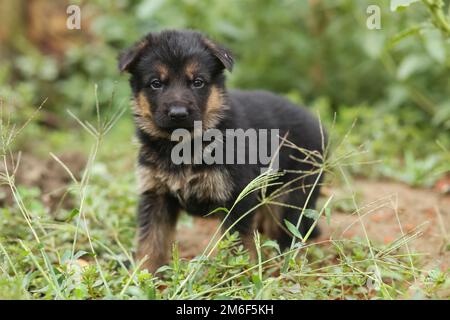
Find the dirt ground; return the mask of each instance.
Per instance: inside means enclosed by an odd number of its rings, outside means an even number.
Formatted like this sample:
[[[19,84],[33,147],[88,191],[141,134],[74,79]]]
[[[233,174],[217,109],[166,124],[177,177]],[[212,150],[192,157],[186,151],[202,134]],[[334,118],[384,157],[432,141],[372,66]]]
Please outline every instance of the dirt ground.
[[[411,251],[424,254],[427,267],[440,267],[443,271],[449,267],[450,253],[444,249],[448,242],[448,230],[450,226],[450,195],[445,195],[431,189],[422,189],[412,188],[404,184],[386,181],[355,180],[352,191],[357,193],[357,204],[359,208],[359,213],[343,212],[333,210],[330,225],[323,219],[319,223],[322,233],[318,240],[350,238],[357,236],[364,238],[364,227],[371,241],[387,244],[397,239],[403,234],[420,232],[420,236],[408,243]],[[180,225],[177,235],[181,256],[190,258],[201,253],[218,226],[218,220],[195,218],[191,226]],[[336,198],[351,198],[351,192],[328,189],[327,194],[335,193]]]
[[[425,254],[425,261],[429,267],[439,266],[443,271],[449,267],[450,253],[445,247],[449,245],[450,213],[450,193],[442,192],[438,189],[425,189],[413,188],[401,183],[386,181],[372,181],[360,179],[352,182],[352,191],[348,191],[343,188],[328,188],[324,190],[324,197],[334,194],[334,199],[338,202],[343,200],[349,203],[348,207],[354,209],[351,193],[356,193],[356,202],[359,209],[358,213],[333,210],[329,226],[324,218],[319,222],[322,232],[320,238],[314,241],[322,241],[330,238],[337,239],[359,237],[365,239],[364,228],[372,241],[387,244],[399,238],[402,234],[420,231],[421,235],[409,243],[411,251]],[[43,162],[27,155],[22,157],[16,177],[16,183],[26,186],[36,186],[40,188],[43,194],[43,203],[53,210],[60,206],[70,207],[71,203],[69,198],[64,197],[67,186],[71,180],[69,174],[53,159]],[[194,218],[192,224],[179,224],[177,235],[181,257],[191,258],[201,253],[208,243],[218,226],[218,221],[214,219]],[[81,154],[73,153],[57,155],[78,178],[86,160]],[[8,187],[2,186],[0,190],[0,206],[10,204],[12,200]],[[445,180],[446,186],[450,185],[449,181]]]
[[[14,156],[14,162],[8,158],[7,168],[10,175],[14,175],[15,184],[26,187],[36,187],[40,189],[42,194],[42,201],[45,206],[50,208],[50,213],[61,207],[68,209],[73,206],[71,199],[66,196],[67,187],[72,181],[70,174],[54,159],[50,157],[44,161],[28,153]],[[81,177],[81,173],[86,164],[87,160],[83,154],[76,152],[68,152],[55,155],[67,168],[74,176],[78,181]],[[0,187],[0,206],[12,205],[13,199],[9,186],[3,183]],[[5,169],[3,163],[0,163],[0,173],[4,175]]]

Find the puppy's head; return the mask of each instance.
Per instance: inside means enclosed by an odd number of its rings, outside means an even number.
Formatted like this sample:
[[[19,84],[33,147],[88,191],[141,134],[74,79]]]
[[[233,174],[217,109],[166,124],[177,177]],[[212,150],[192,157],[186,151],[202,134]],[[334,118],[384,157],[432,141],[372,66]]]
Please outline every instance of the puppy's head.
[[[214,127],[220,119],[224,106],[223,96],[224,88],[224,77],[223,73],[225,69],[231,71],[233,64],[233,59],[229,51],[197,32],[191,31],[164,31],[160,33],[151,33],[119,56],[119,71],[128,71],[131,75],[130,82],[135,102],[134,113],[138,126],[147,133],[158,136],[166,136],[175,129],[181,128],[192,129],[195,121],[203,121],[203,128]]]

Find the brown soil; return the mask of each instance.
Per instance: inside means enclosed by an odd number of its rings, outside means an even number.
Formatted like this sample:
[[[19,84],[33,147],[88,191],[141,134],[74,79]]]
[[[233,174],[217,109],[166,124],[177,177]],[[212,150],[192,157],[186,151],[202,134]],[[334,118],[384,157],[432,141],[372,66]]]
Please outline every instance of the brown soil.
[[[347,213],[336,211],[332,213],[330,226],[324,219],[320,222],[322,233],[319,241],[331,238],[336,239],[360,237],[365,240],[364,227],[369,238],[376,243],[383,243],[387,244],[399,238],[402,234],[420,232],[420,236],[408,243],[410,251],[424,253],[426,262],[432,267],[437,266],[444,270],[449,267],[450,255],[445,247],[448,243],[448,230],[450,226],[450,196],[442,194],[433,190],[412,188],[401,183],[380,181],[356,180],[352,186],[357,195],[357,204],[359,208],[359,213]],[[180,225],[177,235],[181,256],[190,258],[201,253],[218,226],[218,220],[195,218],[192,226]],[[325,193],[336,193],[336,198],[351,198],[351,193],[338,188]]]
[[[10,159],[6,166],[11,176],[15,168],[14,180],[16,185],[27,187],[36,187],[40,189],[43,204],[48,208],[50,212],[56,212],[58,207],[69,208],[73,205],[69,196],[67,196],[67,190],[72,180],[70,175],[56,160],[49,156],[48,160],[42,160],[35,157],[30,154],[25,154],[19,157],[18,153],[14,157],[14,164]],[[56,155],[61,162],[65,165],[78,181],[81,177],[82,171],[86,164],[86,158],[83,154],[75,152],[68,152]],[[11,205],[13,201],[12,195],[10,189],[6,184],[0,187],[0,205]],[[0,164],[0,173],[5,172],[4,164]]]
[[[401,183],[385,181],[372,181],[359,179],[352,183],[353,191],[348,191],[343,187],[324,190],[325,196],[335,195],[334,199],[338,202],[343,199],[348,202],[352,203],[352,192],[356,192],[356,202],[359,207],[359,213],[333,210],[330,226],[327,224],[324,217],[319,223],[322,233],[319,241],[331,238],[336,239],[360,237],[365,240],[364,229],[371,241],[387,244],[399,238],[402,234],[419,232],[421,236],[408,243],[412,251],[425,254],[425,259],[431,267],[438,266],[444,270],[449,267],[450,253],[446,248],[449,242],[448,230],[450,229],[450,194],[442,192],[442,188],[428,189],[413,188]],[[68,207],[72,206],[70,198],[66,196],[67,187],[71,181],[71,177],[60,164],[50,157],[46,162],[29,155],[21,157],[20,165],[15,177],[16,185],[39,187],[42,192],[42,201],[48,207],[50,212],[55,212],[59,206]],[[177,235],[181,257],[191,258],[201,253],[218,227],[218,221],[214,219],[194,218],[192,224],[179,224]],[[78,179],[86,162],[85,157],[78,153],[65,153],[57,156]],[[4,185],[0,187],[0,206],[11,204],[12,200],[9,188]],[[0,164],[0,172],[4,171]],[[12,166],[8,164],[10,172]],[[354,208],[354,204],[348,207]]]

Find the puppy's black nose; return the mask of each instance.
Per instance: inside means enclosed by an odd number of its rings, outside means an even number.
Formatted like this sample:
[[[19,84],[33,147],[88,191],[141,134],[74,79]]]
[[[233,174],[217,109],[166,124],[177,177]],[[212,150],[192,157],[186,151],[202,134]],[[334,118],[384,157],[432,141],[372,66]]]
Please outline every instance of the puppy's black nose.
[[[169,108],[168,116],[173,120],[177,120],[177,121],[181,120],[185,120],[188,116],[188,111],[186,107],[182,106],[173,106]]]

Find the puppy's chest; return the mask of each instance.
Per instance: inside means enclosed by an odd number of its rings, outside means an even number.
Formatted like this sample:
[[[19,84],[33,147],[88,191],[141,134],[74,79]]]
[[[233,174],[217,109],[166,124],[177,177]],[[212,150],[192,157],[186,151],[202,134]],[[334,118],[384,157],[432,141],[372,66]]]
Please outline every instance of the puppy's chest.
[[[190,201],[201,202],[225,202],[231,197],[232,183],[229,173],[225,168],[214,168],[198,171],[194,171],[189,167],[182,170],[172,171],[161,170],[156,168],[140,165],[137,169],[137,176],[139,183],[139,192],[151,191],[160,194],[165,194],[169,193],[178,198],[180,204],[184,205]]]

